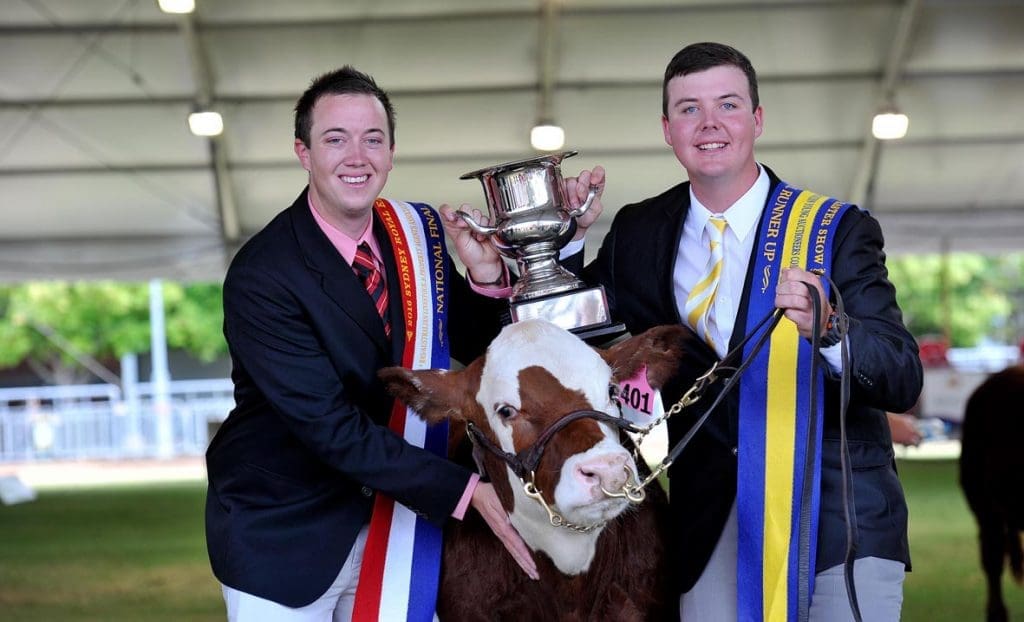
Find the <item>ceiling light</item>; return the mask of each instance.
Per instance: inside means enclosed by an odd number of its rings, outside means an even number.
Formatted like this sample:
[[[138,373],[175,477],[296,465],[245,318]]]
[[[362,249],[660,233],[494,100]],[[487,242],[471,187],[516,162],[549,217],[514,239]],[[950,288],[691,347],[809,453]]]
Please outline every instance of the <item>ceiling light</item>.
[[[892,109],[882,111],[875,115],[872,124],[872,133],[874,137],[880,140],[890,140],[903,138],[906,135],[909,124],[909,119],[907,115]]]
[[[195,6],[194,0],[158,0],[159,7],[164,13],[179,14],[184,14],[193,13]]]
[[[221,134],[223,130],[223,120],[219,112],[211,111],[198,111],[190,114],[188,118],[189,127],[192,133],[197,136],[216,136]]]
[[[531,145],[536,149],[542,151],[556,151],[563,147],[565,140],[565,134],[564,129],[560,126],[545,122],[542,122],[532,128],[530,134]]]

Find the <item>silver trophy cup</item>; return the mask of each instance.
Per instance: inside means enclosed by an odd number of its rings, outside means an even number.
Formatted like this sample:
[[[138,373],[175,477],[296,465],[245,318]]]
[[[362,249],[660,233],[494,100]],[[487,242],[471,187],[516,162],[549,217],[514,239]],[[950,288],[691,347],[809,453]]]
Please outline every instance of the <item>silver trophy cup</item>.
[[[558,263],[558,252],[570,241],[575,230],[573,219],[583,214],[590,208],[597,191],[597,187],[592,187],[585,202],[575,210],[568,209],[559,165],[563,159],[575,155],[575,150],[492,166],[465,174],[460,179],[478,178],[482,184],[493,225],[482,225],[466,212],[457,212],[475,233],[489,236],[501,254],[516,261],[519,273],[510,298],[510,313],[512,322],[533,318],[543,318],[584,338],[593,337],[622,329],[621,325],[612,326],[604,287],[589,287]]]

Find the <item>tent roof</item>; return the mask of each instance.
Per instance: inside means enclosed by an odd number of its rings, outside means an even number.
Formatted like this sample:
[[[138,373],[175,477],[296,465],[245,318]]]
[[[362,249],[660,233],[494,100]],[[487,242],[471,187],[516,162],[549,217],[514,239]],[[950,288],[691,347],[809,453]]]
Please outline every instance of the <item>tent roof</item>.
[[[466,171],[534,155],[527,134],[538,117],[549,115],[565,127],[568,148],[581,153],[562,165],[567,175],[600,163],[609,171],[604,214],[592,233],[591,252],[619,206],[659,192],[685,178],[662,135],[660,120],[661,75],[669,58],[686,43],[711,39],[735,45],[751,58],[759,74],[766,130],[758,143],[758,157],[790,182],[864,204],[883,222],[889,254],[946,250],[1024,251],[1024,205],[1020,191],[1024,168],[1024,7],[1019,1],[949,0],[874,1],[578,0],[545,1],[397,0],[381,2],[197,0],[197,12],[187,17],[164,15],[152,0],[13,0],[0,7],[0,198],[0,281],[46,278],[170,278],[219,280],[232,250],[293,200],[306,181],[292,150],[292,107],[313,76],[347,63],[370,73],[391,93],[398,113],[396,163],[384,195],[401,199],[482,205],[480,184],[458,179]],[[889,101],[911,116],[909,135],[901,141],[881,143],[870,137],[870,116]],[[227,131],[216,141],[190,135],[184,119],[196,104],[207,101],[223,113]]]

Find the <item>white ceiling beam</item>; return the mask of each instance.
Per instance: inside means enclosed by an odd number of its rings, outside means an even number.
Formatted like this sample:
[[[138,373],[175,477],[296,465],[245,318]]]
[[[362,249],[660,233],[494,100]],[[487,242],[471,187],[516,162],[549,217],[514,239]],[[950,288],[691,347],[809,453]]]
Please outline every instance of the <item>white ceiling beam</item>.
[[[892,105],[895,94],[906,59],[906,53],[912,34],[914,23],[920,12],[922,0],[907,0],[902,8],[893,41],[888,53],[880,82],[875,110],[871,111],[872,115],[883,107]],[[863,207],[872,207],[866,203],[872,202],[872,190],[877,173],[880,150],[879,140],[872,135],[870,119],[866,119],[863,145],[849,195],[850,201]]]
[[[237,205],[231,179],[228,170],[224,136],[208,137],[210,164],[217,192],[218,211],[222,236],[226,246],[232,249],[240,240],[240,229]],[[204,110],[212,105],[214,91],[207,58],[200,39],[196,31],[193,14],[181,15],[179,22],[182,36],[185,42],[191,64],[195,86],[195,104]],[[224,131],[230,131],[229,127]]]

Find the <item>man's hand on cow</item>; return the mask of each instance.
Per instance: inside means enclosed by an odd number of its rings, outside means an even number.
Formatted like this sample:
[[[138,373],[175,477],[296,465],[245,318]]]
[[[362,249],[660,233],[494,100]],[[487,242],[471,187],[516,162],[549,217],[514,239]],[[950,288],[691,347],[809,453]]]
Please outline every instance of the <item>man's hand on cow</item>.
[[[534,580],[538,580],[539,576],[535,562],[528,548],[520,535],[512,525],[507,514],[498,497],[491,483],[479,482],[472,494],[471,504],[484,519],[498,538],[527,575]]]
[[[500,255],[488,236],[474,232],[468,223],[453,209],[448,204],[442,204],[439,211],[442,217],[442,224],[458,256],[467,269],[473,281],[478,284],[490,284],[504,277],[505,269]],[[465,204],[458,210],[468,213],[477,224],[490,227],[490,219],[477,210]]]
[[[776,289],[775,306],[785,311],[785,317],[795,323],[801,336],[807,339],[811,339],[813,334],[812,330],[816,330],[818,334],[822,335],[826,332],[828,317],[832,309],[826,298],[821,282],[821,278],[817,274],[798,268],[786,268],[781,271],[780,281]],[[821,303],[821,310],[818,327],[813,327],[813,311],[812,290],[808,289],[807,284],[812,286],[814,294]]]
[[[576,178],[565,178],[566,198],[569,204],[566,209],[573,210],[578,208],[585,202],[592,186],[598,190],[594,199],[587,211],[576,219],[577,229],[573,239],[580,240],[584,238],[587,230],[597,219],[603,210],[601,198],[605,184],[605,170],[600,165],[591,170],[584,170]]]

